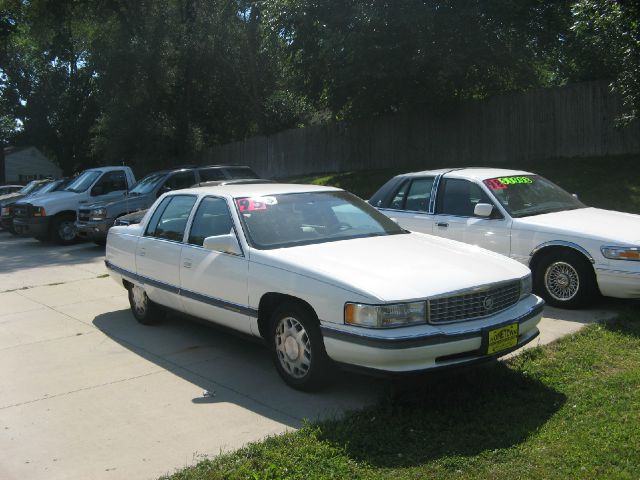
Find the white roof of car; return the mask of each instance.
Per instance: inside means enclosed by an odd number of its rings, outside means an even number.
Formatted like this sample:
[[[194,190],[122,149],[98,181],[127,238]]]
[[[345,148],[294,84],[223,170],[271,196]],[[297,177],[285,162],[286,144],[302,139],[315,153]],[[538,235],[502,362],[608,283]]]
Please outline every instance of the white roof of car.
[[[332,187],[303,184],[269,183],[271,184],[233,184],[177,190],[175,193],[182,194],[192,194],[226,196],[234,198],[243,197],[252,197],[274,195],[293,193],[316,192],[335,191],[341,191],[341,189]]]
[[[521,170],[497,168],[479,167],[469,167],[467,168],[459,168],[428,170],[404,174],[401,176],[417,176],[438,175],[446,173],[448,178],[459,178],[483,180],[484,179],[509,176],[530,175],[533,173]]]

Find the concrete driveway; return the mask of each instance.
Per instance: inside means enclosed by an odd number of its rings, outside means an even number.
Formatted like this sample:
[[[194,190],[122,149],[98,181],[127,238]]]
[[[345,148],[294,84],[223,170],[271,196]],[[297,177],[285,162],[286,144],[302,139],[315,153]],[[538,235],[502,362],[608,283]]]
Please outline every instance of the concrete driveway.
[[[155,327],[140,326],[129,313],[126,292],[106,276],[102,248],[89,244],[59,247],[13,237],[4,231],[0,233],[0,479],[96,479],[155,478],[207,456],[238,448],[249,442],[299,427],[304,419],[322,419],[370,404],[390,385],[387,381],[341,372],[328,390],[311,395],[289,389],[278,377],[265,348],[181,316],[170,316],[165,323]],[[545,343],[580,328],[586,323],[612,315],[610,309],[601,308],[577,313],[547,309],[539,342]],[[202,395],[206,389],[214,396]]]

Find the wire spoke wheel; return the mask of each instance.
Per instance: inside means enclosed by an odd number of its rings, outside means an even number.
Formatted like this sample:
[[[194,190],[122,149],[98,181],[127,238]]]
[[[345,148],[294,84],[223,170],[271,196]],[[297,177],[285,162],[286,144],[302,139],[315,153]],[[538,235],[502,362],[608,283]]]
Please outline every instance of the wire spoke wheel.
[[[568,301],[574,298],[577,294],[580,288],[580,278],[578,272],[571,264],[562,261],[558,261],[549,265],[546,270],[544,276],[544,282],[546,289],[551,297],[559,301]]]
[[[276,327],[275,336],[275,345],[277,357],[283,369],[292,377],[298,379],[305,377],[310,370],[312,359],[311,341],[307,332],[302,324],[295,318],[289,316],[280,319]]]

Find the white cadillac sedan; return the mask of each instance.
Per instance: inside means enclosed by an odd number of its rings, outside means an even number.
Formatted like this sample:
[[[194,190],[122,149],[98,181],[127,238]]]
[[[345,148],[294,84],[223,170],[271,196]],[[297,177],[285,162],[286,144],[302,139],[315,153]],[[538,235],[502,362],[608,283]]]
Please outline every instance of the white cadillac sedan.
[[[533,273],[534,291],[542,296],[549,304],[565,308],[578,308],[587,304],[600,293],[606,296],[621,298],[640,298],[640,216],[636,215],[587,207],[576,198],[545,178],[528,172],[493,168],[461,168],[456,169],[415,172],[394,177],[373,195],[368,202],[409,230],[431,234],[479,246],[510,257],[530,267]]]
[[[402,373],[470,363],[496,358],[535,339],[544,301],[531,294],[530,270],[517,262],[476,247],[404,230],[359,198],[336,188],[285,184],[256,184],[190,189],[167,193],[158,199],[139,225],[111,227],[107,238],[106,263],[114,280],[127,289],[133,315],[144,324],[157,323],[165,306],[262,339],[271,350],[275,367],[285,382],[298,389],[312,389],[320,386],[333,362],[376,372]]]

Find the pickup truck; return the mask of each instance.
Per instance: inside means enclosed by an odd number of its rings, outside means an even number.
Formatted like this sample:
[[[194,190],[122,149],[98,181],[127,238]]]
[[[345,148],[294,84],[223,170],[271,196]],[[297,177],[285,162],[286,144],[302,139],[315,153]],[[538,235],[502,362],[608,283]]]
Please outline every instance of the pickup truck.
[[[259,179],[258,175],[249,167],[243,166],[208,165],[210,166],[188,166],[151,173],[145,177],[126,195],[105,201],[93,202],[89,204],[82,204],[78,207],[76,226],[79,236],[91,240],[100,245],[105,243],[109,229],[119,217],[135,212],[148,209],[158,197],[167,192],[191,187],[202,182],[215,182],[224,183],[233,179]]]
[[[34,187],[26,194],[16,194],[8,199],[4,198],[0,198],[0,227],[5,230],[9,231],[10,233],[15,234],[13,226],[13,215],[12,208],[14,204],[22,200],[31,201],[36,197],[42,196],[52,192],[63,190],[74,179],[66,178],[54,180],[52,179],[36,180],[32,182],[37,182]],[[25,189],[32,184],[28,184]]]
[[[135,183],[135,177],[130,167],[122,166],[107,166],[88,169],[83,172],[62,191],[53,192],[31,200],[26,199],[16,203],[12,208],[13,218],[13,227],[18,235],[32,237],[42,241],[52,241],[58,244],[67,245],[76,240],[77,232],[75,225],[77,208],[83,203],[100,201],[104,202],[116,198],[121,198]]]

